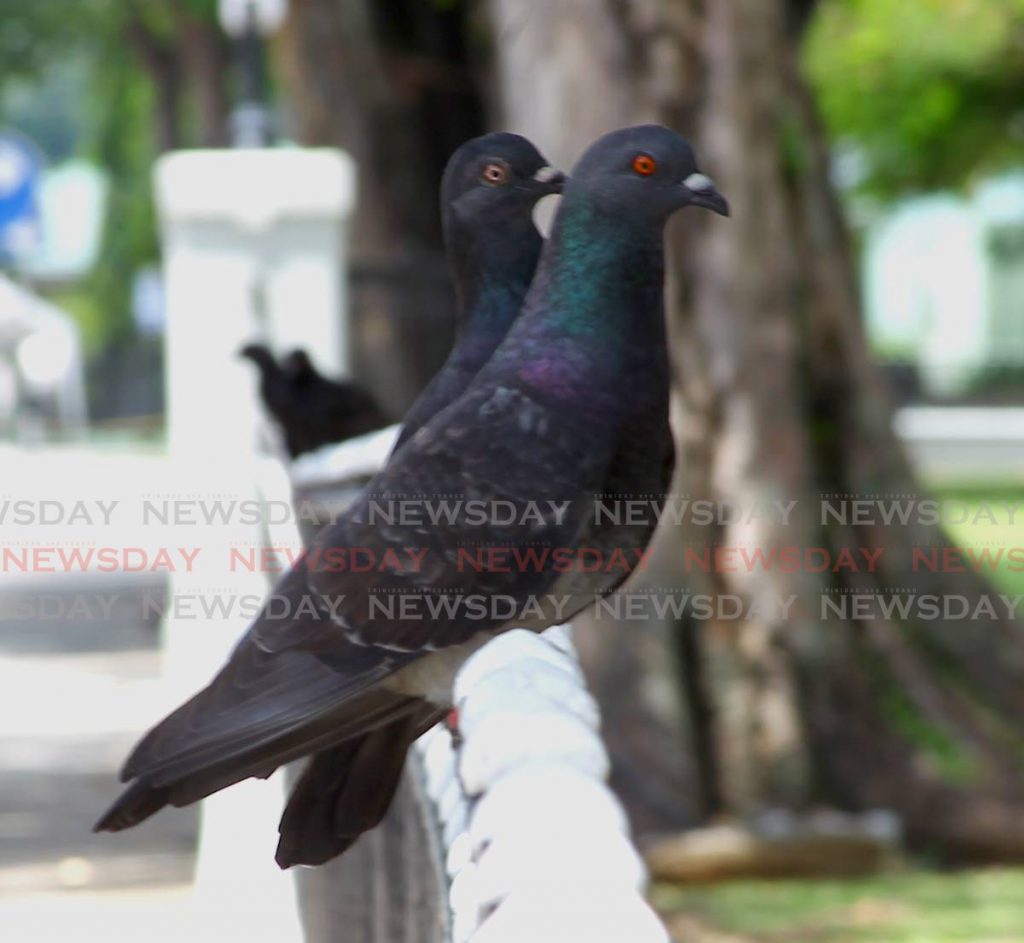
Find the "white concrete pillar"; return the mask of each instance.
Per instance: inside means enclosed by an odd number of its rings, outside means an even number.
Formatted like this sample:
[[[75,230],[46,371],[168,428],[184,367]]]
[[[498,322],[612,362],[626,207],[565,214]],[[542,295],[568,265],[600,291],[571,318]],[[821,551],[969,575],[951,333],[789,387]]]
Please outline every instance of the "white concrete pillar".
[[[250,388],[252,368],[237,361],[237,348],[257,335],[264,335],[277,350],[303,345],[321,370],[334,374],[346,372],[349,366],[344,269],[347,227],[355,196],[355,168],[347,154],[332,150],[283,149],[179,152],[164,156],[156,166],[156,187],[163,239],[167,297],[168,415],[171,451],[178,455],[211,446],[226,450],[250,449],[257,405]],[[232,419],[229,429],[219,419]]]

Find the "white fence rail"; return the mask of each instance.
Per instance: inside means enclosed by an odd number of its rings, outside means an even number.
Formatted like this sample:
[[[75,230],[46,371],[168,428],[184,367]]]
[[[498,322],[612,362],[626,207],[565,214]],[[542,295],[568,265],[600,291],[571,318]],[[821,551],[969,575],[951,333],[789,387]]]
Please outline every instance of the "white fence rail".
[[[1024,408],[1003,406],[989,407],[934,407],[916,406],[899,409],[894,418],[895,431],[905,445],[918,472],[930,484],[974,487],[1020,485],[1024,478]]]

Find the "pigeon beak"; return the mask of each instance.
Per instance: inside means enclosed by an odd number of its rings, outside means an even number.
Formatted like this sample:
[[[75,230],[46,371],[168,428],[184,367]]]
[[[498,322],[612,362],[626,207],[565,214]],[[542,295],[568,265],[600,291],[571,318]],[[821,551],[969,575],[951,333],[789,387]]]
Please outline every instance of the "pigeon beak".
[[[532,179],[543,187],[547,193],[561,193],[566,179],[565,174],[553,167],[549,166],[543,166],[533,175]]]
[[[704,174],[698,172],[690,175],[683,181],[682,185],[688,194],[687,202],[691,205],[698,206],[712,210],[720,215],[728,217],[731,213],[726,199],[717,190],[712,180]]]

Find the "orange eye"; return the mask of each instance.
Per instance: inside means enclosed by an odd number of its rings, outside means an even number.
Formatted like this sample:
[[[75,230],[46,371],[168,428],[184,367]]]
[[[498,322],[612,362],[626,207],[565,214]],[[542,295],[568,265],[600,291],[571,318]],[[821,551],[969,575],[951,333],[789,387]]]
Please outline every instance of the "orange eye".
[[[502,185],[508,181],[510,174],[508,165],[503,162],[494,161],[486,164],[483,169],[481,175],[482,179],[487,183],[493,185]]]
[[[634,171],[641,176],[650,176],[655,172],[657,165],[653,157],[644,153],[640,153],[634,158],[632,166]]]

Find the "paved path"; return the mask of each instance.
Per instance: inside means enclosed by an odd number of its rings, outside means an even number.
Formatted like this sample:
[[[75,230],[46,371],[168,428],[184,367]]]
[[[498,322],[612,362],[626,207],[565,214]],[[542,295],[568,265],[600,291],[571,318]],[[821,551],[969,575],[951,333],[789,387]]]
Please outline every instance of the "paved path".
[[[146,940],[183,939],[187,888],[193,873],[197,823],[196,810],[169,810],[133,831],[114,836],[91,834],[91,824],[117,791],[116,770],[135,738],[138,727],[159,714],[167,703],[158,673],[157,626],[143,618],[143,595],[163,591],[157,585],[91,586],[88,580],[76,585],[40,584],[0,594],[0,936],[11,943],[72,939],[118,943],[137,939],[140,926],[147,926]],[[98,609],[85,619],[70,614],[70,601],[100,592],[118,597],[107,618]]]

